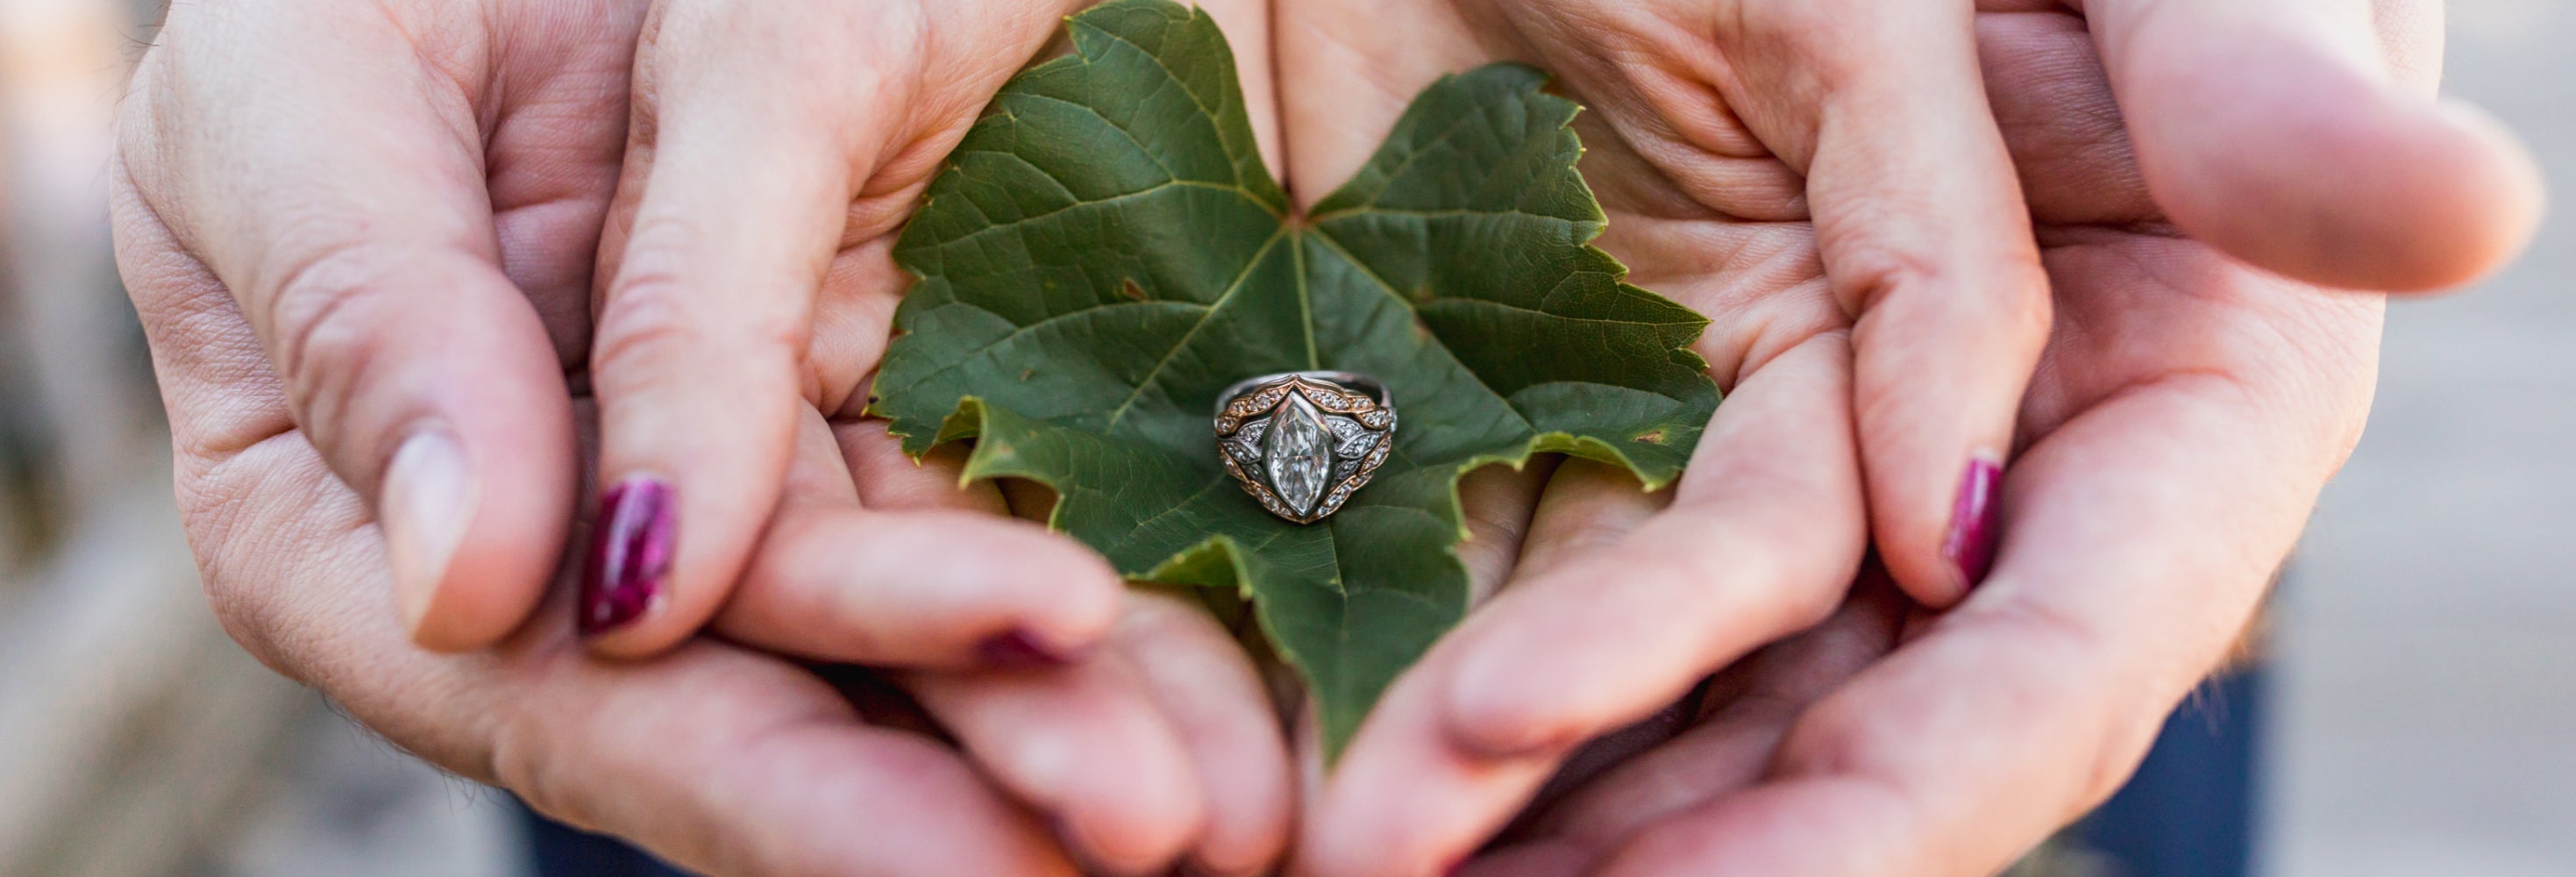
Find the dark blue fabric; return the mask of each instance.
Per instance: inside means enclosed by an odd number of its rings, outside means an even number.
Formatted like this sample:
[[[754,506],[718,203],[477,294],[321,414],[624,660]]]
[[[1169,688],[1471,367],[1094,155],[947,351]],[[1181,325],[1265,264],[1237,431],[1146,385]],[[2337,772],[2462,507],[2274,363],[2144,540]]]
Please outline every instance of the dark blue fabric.
[[[2247,877],[2255,828],[2256,762],[2263,719],[2264,668],[2259,666],[2212,681],[2169,718],[2149,755],[2131,781],[2077,828],[2080,844],[2114,868],[2114,877]]]
[[[581,831],[550,820],[521,806],[531,856],[532,872],[537,877],[690,877],[687,873],[674,868],[609,836]]]

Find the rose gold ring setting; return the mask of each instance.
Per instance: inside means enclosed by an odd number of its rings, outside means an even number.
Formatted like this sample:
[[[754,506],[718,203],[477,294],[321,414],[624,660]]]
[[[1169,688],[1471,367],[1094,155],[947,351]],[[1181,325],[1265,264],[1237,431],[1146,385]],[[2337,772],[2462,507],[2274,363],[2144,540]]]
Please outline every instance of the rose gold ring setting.
[[[1215,418],[1215,433],[1226,470],[1271,514],[1298,524],[1314,523],[1336,512],[1372,477],[1391,452],[1397,415],[1383,383],[1362,374],[1338,371],[1300,371],[1259,376],[1239,382],[1220,395]]]

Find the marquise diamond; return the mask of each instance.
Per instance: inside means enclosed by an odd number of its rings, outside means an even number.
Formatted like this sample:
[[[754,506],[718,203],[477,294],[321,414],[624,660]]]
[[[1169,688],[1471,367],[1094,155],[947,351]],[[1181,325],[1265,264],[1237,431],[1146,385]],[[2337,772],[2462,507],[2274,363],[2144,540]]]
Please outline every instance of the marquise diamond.
[[[1270,420],[1267,428],[1265,463],[1270,482],[1284,501],[1300,516],[1310,514],[1321,496],[1330,471],[1332,443],[1329,439],[1319,411],[1300,394],[1290,394]]]

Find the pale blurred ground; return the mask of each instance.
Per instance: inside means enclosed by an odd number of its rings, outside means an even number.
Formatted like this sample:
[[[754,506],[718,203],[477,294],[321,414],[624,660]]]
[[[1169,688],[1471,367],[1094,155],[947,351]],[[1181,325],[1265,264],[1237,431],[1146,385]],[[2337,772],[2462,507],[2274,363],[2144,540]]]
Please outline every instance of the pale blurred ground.
[[[515,877],[525,871],[521,838],[501,793],[443,776],[339,717],[317,708],[314,717],[285,749],[293,754],[271,774],[271,784],[228,841],[185,877]]]
[[[2268,847],[2271,873],[2280,877],[2576,876],[2576,4],[2563,0],[2459,0],[2453,3],[2446,89],[2495,111],[2536,148],[2554,185],[2552,217],[2527,258],[2473,294],[2392,308],[2377,402],[2367,435],[2324,501],[2283,598]]]
[[[2261,872],[2278,877],[2565,877],[2576,874],[2576,541],[2576,216],[2576,80],[2576,0],[2460,0],[2452,5],[2448,90],[2491,108],[2533,144],[2559,188],[2552,219],[2526,260],[2471,295],[2396,306],[2389,328],[2380,393],[2368,436],[2324,501],[2280,604],[2272,728],[2266,739]],[[307,697],[293,732],[242,752],[259,776],[221,816],[211,842],[177,873],[194,877],[515,877],[518,837],[497,794],[445,778],[352,728]],[[22,791],[0,776],[0,810]],[[0,621],[12,607],[0,589]]]

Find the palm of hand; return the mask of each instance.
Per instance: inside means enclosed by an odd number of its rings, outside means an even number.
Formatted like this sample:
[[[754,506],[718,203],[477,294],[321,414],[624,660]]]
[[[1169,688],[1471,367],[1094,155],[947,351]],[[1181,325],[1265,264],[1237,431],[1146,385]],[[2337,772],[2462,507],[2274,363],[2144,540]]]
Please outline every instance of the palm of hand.
[[[1854,410],[1854,368],[1870,369],[1867,334],[1937,331],[1871,311],[1883,280],[1839,296],[1825,268],[1869,270],[1873,257],[1820,253],[1818,244],[1897,211],[1873,209],[1833,144],[1835,107],[1809,127],[1797,124],[1800,77],[1777,71],[1788,48],[1753,26],[1706,41],[1668,12],[1605,3],[1372,5],[1374,21],[1411,13],[1417,27],[1353,30],[1324,9],[1281,44],[1293,181],[1329,180],[1386,111],[1303,101],[1299,93],[1405,95],[1438,71],[1509,57],[1550,67],[1585,105],[1586,174],[1612,218],[1601,245],[1633,268],[1632,281],[1699,309],[1715,322],[1700,347],[1729,396],[1695,462],[1671,497],[1645,497],[1616,475],[1574,462],[1552,473],[1484,478],[1476,556],[1485,587],[1505,589],[1393,689],[1309,811],[1300,864],[1315,875],[1433,868],[1475,849],[1535,792],[1541,799],[1469,873],[1893,873],[1932,860],[1985,870],[2117,786],[2170,705],[2232,644],[2315,494],[2357,435],[2368,404],[2381,302],[2259,274],[2174,231],[2147,193],[2082,18],[2050,9],[1980,17],[1984,83],[2028,201],[2055,317],[2020,411],[2013,478],[2002,487],[2015,524],[1993,578],[1957,612],[1932,617],[1887,586],[1848,589],[1867,525],[1855,433],[1869,440],[1867,380]],[[1573,743],[1644,717],[1690,690],[1677,707],[1560,767]],[[1701,675],[1803,629],[1699,686]],[[1782,14],[1745,2],[1737,22]],[[2224,494],[2237,505],[2213,516],[2205,501]]]

